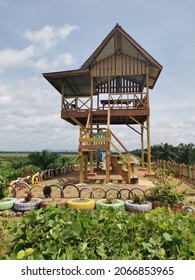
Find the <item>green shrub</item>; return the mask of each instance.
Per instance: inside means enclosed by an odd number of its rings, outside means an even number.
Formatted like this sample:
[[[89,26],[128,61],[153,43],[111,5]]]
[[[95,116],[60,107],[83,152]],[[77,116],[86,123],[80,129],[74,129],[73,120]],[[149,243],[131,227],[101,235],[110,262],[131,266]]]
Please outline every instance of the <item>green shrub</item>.
[[[164,208],[158,208],[147,213],[134,213],[130,214],[124,211],[114,211],[109,209],[89,211],[74,211],[68,208],[62,209],[52,206],[45,209],[32,210],[26,214],[20,226],[13,229],[15,233],[10,251],[6,258],[13,259],[38,259],[55,260],[66,259],[83,260],[87,259],[94,260],[116,260],[121,259],[134,260],[154,259],[152,260],[165,259],[195,259],[195,217],[188,213],[183,213],[179,212],[175,213]]]
[[[1,199],[7,196],[8,192],[7,185],[8,183],[7,178],[1,175],[0,176],[0,199]]]
[[[11,244],[10,240],[11,240],[9,233],[10,233],[10,227],[8,222],[6,221],[1,221],[0,219],[0,237],[1,235],[0,242],[0,260],[5,259],[6,257],[6,255],[10,249]]]

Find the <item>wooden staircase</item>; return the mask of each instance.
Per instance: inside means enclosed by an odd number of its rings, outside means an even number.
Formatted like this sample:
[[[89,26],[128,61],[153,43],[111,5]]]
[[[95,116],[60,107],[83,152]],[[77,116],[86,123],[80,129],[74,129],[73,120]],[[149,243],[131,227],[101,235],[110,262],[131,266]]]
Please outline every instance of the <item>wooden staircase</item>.
[[[128,184],[134,183],[135,179],[135,176],[131,176],[131,164],[130,162],[131,156],[129,152],[115,135],[110,129],[106,128],[82,128],[81,126],[80,131],[79,150],[80,164],[81,168],[80,169],[80,178],[82,178],[81,182],[83,182],[83,177],[84,153],[91,153],[91,160],[94,152],[105,151],[106,155],[106,181],[109,182],[110,175],[110,164],[114,170],[115,169],[124,180]],[[123,165],[118,162],[117,157],[111,155],[111,147],[116,151],[118,155],[123,161],[126,166],[127,170],[123,170]],[[111,138],[115,139],[114,143]],[[125,152],[121,152],[122,149]],[[89,169],[92,170],[92,168]],[[86,169],[85,172],[86,174]]]
[[[119,174],[124,180],[127,184],[128,180],[128,171],[123,169],[123,164],[118,162],[118,160],[116,156],[111,156],[110,159],[111,164],[112,168],[112,170],[116,170]]]
[[[123,164],[118,162],[118,158],[115,156],[111,156],[110,159],[112,170],[116,170],[121,177],[123,178],[126,183],[134,184],[138,183],[138,177],[134,175],[129,178],[128,171],[123,168]]]

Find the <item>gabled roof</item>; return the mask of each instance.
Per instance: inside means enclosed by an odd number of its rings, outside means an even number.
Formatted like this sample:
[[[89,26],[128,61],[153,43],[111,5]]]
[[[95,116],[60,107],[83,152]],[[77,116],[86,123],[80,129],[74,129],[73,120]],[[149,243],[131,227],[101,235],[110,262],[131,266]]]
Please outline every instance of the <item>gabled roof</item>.
[[[90,80],[89,71],[93,64],[105,58],[117,53],[127,55],[144,61],[149,67],[149,87],[153,88],[159,76],[162,69],[162,66],[146,51],[128,34],[124,31],[120,25],[116,24],[116,26],[112,30],[106,37],[99,46],[80,68],[75,70],[49,73],[43,73],[43,75],[61,94],[62,82],[64,82],[64,86],[65,96],[69,97],[78,96],[86,96],[90,95]],[[144,77],[142,77],[142,83],[144,83]]]
[[[127,55],[145,61],[147,65],[148,64],[150,68],[149,79],[151,79],[150,83],[150,88],[153,88],[158,77],[163,67],[145,50],[128,34],[127,34],[119,24],[116,24],[116,25],[112,30],[106,37],[99,46],[93,53],[85,62],[81,67],[83,69],[89,68],[90,69],[93,63],[103,59],[114,54],[119,53]]]

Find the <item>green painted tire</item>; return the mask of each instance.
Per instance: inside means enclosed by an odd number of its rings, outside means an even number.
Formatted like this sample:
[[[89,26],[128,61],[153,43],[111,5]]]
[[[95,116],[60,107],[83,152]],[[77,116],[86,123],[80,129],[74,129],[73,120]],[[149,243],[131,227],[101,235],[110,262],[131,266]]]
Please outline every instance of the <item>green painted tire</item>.
[[[96,209],[111,208],[119,210],[123,210],[124,208],[124,203],[123,201],[119,199],[115,199],[114,203],[110,204],[105,202],[107,202],[107,199],[100,199],[96,201]]]
[[[15,198],[5,198],[1,200],[0,203],[0,210],[4,210],[11,209],[12,208],[14,204]]]

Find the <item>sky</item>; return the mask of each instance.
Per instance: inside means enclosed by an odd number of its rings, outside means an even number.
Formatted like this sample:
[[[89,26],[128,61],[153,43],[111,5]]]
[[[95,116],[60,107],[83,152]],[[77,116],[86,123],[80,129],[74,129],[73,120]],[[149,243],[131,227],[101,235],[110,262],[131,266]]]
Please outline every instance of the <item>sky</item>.
[[[53,1],[43,0],[0,0],[0,151],[40,151],[44,149],[55,150],[69,150],[78,148],[79,129],[61,119],[60,115],[61,107],[61,101],[60,94],[43,78],[42,73],[78,69],[94,51],[117,23],[139,44],[164,67],[153,90],[150,91],[150,103],[151,145],[166,143],[176,146],[182,143],[186,144],[195,143],[195,97],[193,85],[195,77],[195,0],[122,0],[118,1],[104,0],[57,0]],[[140,148],[140,136],[128,127],[113,126],[113,131],[129,150]]]

